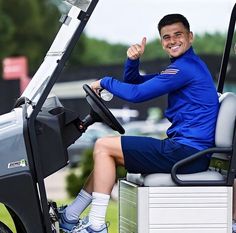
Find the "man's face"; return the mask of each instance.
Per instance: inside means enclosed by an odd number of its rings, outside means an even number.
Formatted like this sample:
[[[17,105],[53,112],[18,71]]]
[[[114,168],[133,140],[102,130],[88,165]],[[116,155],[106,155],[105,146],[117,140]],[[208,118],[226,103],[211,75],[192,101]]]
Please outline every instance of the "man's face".
[[[193,39],[193,34],[186,29],[182,23],[173,23],[175,24],[168,25],[163,27],[160,32],[161,39],[161,43],[163,48],[167,53],[170,57],[178,57],[186,52],[190,47],[192,43]]]

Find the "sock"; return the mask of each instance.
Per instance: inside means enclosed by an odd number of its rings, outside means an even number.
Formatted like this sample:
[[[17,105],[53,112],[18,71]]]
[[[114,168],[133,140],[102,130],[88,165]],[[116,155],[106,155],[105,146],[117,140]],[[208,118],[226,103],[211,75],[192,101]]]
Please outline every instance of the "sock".
[[[78,220],[78,219],[81,214],[88,206],[92,201],[92,196],[84,190],[82,188],[80,192],[74,201],[66,208],[65,213],[67,219],[70,220]]]
[[[107,207],[109,202],[110,197],[111,196],[106,194],[93,192],[92,194],[93,198],[91,206],[91,209],[89,213],[89,222],[90,222],[93,229],[95,230],[99,230],[102,225],[105,224],[105,219]]]

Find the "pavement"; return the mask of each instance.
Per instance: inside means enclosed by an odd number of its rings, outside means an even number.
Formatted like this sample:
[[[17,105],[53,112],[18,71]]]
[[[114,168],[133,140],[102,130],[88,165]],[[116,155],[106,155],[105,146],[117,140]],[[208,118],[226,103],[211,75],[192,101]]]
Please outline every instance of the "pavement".
[[[66,177],[69,172],[69,170],[68,168],[64,168],[51,175],[44,180],[47,193],[47,198],[50,200],[63,200],[67,198],[68,198],[68,196],[66,190]]]
[[[66,190],[66,177],[69,173],[69,168],[66,167],[62,169],[51,175],[44,180],[45,182],[45,184],[47,195],[48,200],[55,200],[53,201],[64,200],[68,198],[68,196]],[[118,189],[117,185],[115,185],[112,191],[112,192],[111,196],[113,200],[117,200],[118,198]]]

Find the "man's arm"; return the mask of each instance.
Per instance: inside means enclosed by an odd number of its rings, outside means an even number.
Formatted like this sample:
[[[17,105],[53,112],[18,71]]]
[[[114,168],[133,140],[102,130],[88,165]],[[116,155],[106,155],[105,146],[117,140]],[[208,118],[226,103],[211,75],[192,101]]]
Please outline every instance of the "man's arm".
[[[100,80],[99,85],[115,95],[116,96],[127,101],[136,103],[146,101],[163,95],[179,89],[191,83],[193,78],[192,76],[187,74],[184,70],[180,70],[176,67],[169,67],[159,75],[154,76],[153,78],[147,81],[140,84],[125,83],[115,79],[111,77],[105,77]],[[171,72],[168,71],[171,69]]]

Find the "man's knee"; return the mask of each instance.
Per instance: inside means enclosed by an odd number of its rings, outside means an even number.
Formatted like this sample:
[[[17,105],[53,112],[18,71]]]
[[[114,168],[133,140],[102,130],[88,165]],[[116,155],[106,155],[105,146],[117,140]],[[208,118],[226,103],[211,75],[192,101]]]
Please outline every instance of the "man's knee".
[[[123,159],[123,154],[121,148],[120,143],[120,139],[117,137],[103,137],[105,138],[101,138],[97,139],[95,143],[93,157],[95,161],[97,157],[98,158],[101,159],[102,156],[107,157],[111,157],[116,160],[119,159],[117,160]],[[121,156],[122,158],[120,158]]]
[[[107,148],[108,143],[107,140],[109,139],[105,138],[100,138],[96,140],[94,147],[94,151],[93,155],[94,159],[95,159],[97,155],[98,155],[108,154],[108,146]]]
[[[108,138],[104,137],[105,138],[98,138],[95,143],[95,148],[102,148],[106,147],[107,142]]]

